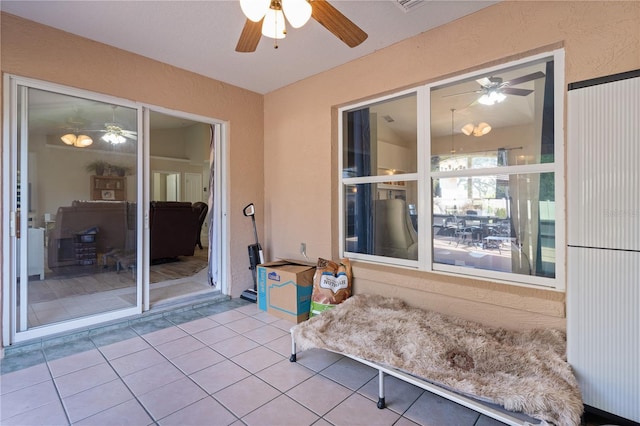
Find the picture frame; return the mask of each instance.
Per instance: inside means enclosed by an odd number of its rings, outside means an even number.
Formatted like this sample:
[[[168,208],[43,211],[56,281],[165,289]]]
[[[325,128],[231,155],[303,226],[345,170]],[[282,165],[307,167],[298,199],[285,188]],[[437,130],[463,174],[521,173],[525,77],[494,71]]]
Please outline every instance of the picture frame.
[[[102,190],[101,193],[101,198],[104,200],[115,200],[115,192],[112,190]]]

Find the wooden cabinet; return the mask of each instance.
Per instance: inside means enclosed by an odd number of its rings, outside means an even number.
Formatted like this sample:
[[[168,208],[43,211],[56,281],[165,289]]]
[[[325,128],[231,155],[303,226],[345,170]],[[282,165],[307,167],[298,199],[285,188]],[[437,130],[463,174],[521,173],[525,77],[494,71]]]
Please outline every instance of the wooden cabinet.
[[[126,199],[126,177],[110,176],[99,176],[93,175],[91,178],[90,188],[91,200],[113,200],[122,201]]]

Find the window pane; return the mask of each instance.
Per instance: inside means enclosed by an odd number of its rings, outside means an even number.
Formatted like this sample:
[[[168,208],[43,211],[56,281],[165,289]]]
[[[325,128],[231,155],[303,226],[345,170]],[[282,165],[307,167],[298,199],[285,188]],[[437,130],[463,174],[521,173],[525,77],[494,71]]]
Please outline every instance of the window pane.
[[[433,258],[436,263],[536,276],[555,277],[555,218],[554,173],[533,174],[479,176],[439,179],[433,179],[434,194],[433,199]]]
[[[417,191],[417,182],[397,182],[393,184],[367,184],[345,185],[345,250],[349,252],[383,256],[395,258],[417,260],[418,254],[417,221],[418,213],[416,209]]]
[[[370,105],[366,108],[350,111],[344,113],[345,139],[344,150],[343,177],[361,177],[413,173],[417,171],[416,155],[417,151],[417,113],[416,94],[406,96]]]
[[[19,142],[29,158],[24,170],[18,170],[24,186],[29,188],[28,209],[30,216],[27,244],[37,249],[28,251],[27,265],[36,264],[41,268],[36,275],[20,276],[20,285],[28,284],[27,298],[18,301],[28,308],[28,329],[92,315],[136,307],[138,285],[135,274],[137,254],[136,239],[137,188],[136,183],[138,111],[134,108],[28,87],[26,117],[29,131]],[[38,312],[43,306],[73,306],[73,310],[58,308],[44,316]],[[121,267],[127,270],[119,274]]]
[[[554,131],[553,60],[547,60],[506,69],[489,75],[478,75],[474,78],[435,88],[431,92],[431,150],[432,162],[440,162],[461,156],[469,161],[456,165],[466,169],[513,165],[549,163],[554,161]],[[484,157],[487,153],[496,158],[496,162],[475,161],[476,156]],[[495,104],[483,104],[484,97],[495,97]]]

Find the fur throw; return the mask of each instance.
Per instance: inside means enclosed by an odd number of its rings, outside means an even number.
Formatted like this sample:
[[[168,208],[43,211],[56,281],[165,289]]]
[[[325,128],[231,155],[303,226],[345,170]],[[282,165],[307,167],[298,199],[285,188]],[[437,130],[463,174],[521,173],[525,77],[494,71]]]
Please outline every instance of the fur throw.
[[[513,331],[487,327],[480,324],[420,309],[410,307],[400,300],[371,295],[356,295],[334,308],[295,326],[292,331],[298,350],[319,348],[350,355],[399,369],[434,383],[487,402],[498,404],[511,411],[522,412],[534,418],[559,425],[579,425],[583,407],[579,387],[565,356],[565,334],[558,330]]]

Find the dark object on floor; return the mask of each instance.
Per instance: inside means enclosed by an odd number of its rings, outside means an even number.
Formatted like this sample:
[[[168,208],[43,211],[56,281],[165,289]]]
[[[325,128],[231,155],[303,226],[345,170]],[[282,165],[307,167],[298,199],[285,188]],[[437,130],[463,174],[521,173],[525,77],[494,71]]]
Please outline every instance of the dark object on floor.
[[[168,202],[152,201],[149,214],[150,238],[150,259],[174,258],[180,256],[193,256],[199,230],[198,222],[201,208],[196,208],[189,202]]]
[[[208,210],[208,205],[203,202],[193,202],[193,208],[200,211],[198,219],[198,230],[196,244],[200,249],[204,249],[201,241],[201,235],[203,223],[207,216]]]

